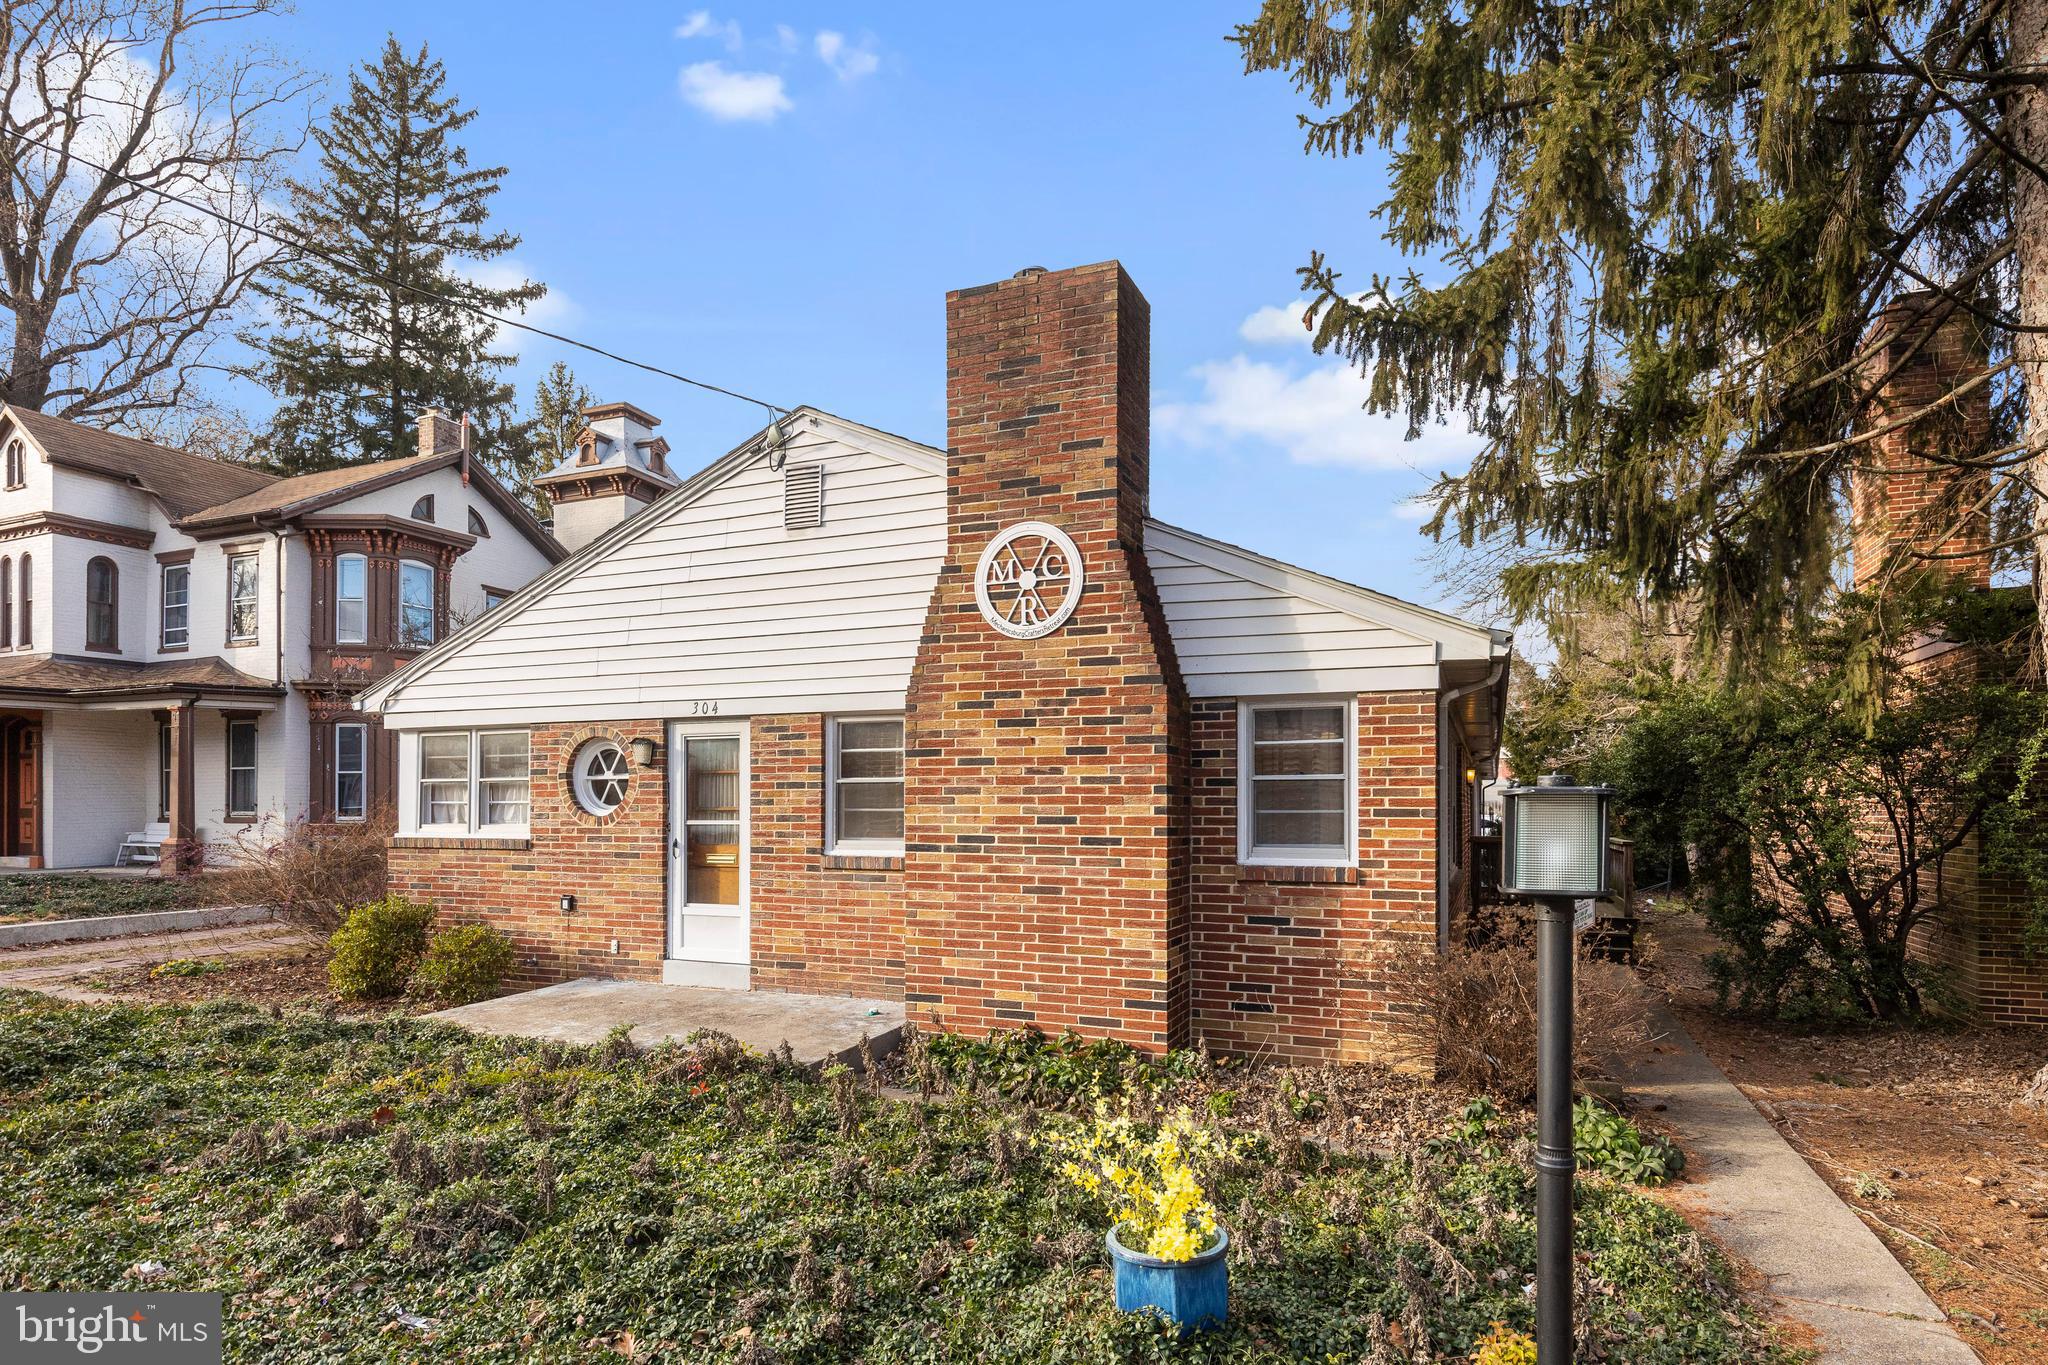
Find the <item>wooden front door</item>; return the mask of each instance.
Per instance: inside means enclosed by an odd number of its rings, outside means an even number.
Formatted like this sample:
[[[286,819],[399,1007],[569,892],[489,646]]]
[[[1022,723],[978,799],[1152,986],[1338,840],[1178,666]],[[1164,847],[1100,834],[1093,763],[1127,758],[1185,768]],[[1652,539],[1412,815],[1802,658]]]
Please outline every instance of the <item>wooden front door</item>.
[[[40,798],[41,724],[15,717],[0,722],[0,798],[0,856],[35,858],[40,854]]]

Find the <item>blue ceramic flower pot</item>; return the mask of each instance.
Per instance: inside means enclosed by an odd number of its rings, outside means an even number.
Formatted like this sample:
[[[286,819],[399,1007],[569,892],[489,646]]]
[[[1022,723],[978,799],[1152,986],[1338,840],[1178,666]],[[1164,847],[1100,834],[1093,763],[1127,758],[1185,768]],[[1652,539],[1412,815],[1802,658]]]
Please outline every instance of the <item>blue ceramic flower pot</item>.
[[[1132,1250],[1120,1243],[1115,1228],[1105,1238],[1114,1269],[1115,1303],[1124,1312],[1155,1311],[1179,1327],[1182,1335],[1223,1325],[1228,1315],[1228,1274],[1225,1256],[1229,1243],[1227,1232],[1219,1227],[1212,1245],[1188,1261],[1171,1261]]]

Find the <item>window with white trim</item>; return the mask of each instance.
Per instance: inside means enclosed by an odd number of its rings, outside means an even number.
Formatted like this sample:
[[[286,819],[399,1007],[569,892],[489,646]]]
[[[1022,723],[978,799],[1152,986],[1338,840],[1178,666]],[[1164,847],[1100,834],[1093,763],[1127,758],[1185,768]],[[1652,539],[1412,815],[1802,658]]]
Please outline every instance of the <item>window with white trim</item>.
[[[185,563],[165,564],[161,572],[161,612],[160,647],[166,650],[187,648],[189,643],[189,597],[191,565]]]
[[[1241,862],[1276,865],[1343,866],[1355,862],[1356,748],[1350,701],[1339,700],[1241,704],[1239,720],[1239,818]]]
[[[367,641],[367,559],[363,554],[345,553],[335,559],[335,638],[338,644],[359,644]]]
[[[830,722],[828,749],[828,848],[849,853],[902,854],[904,846],[904,771],[905,721],[900,717],[844,717]]]
[[[227,814],[232,819],[253,819],[257,812],[257,722],[252,719],[230,719],[227,724]]]
[[[422,831],[491,834],[524,834],[530,819],[530,772],[529,733],[524,730],[429,732],[419,738],[417,824]]]
[[[399,647],[409,649],[423,649],[432,645],[436,636],[436,572],[432,564],[406,559],[399,566]]]
[[[333,812],[336,820],[361,820],[366,814],[367,768],[367,726],[361,723],[337,723],[334,732],[334,785]]]
[[[258,556],[253,552],[231,554],[227,560],[228,606],[228,624],[227,637],[230,643],[242,643],[256,640],[258,635],[258,598],[260,578]]]

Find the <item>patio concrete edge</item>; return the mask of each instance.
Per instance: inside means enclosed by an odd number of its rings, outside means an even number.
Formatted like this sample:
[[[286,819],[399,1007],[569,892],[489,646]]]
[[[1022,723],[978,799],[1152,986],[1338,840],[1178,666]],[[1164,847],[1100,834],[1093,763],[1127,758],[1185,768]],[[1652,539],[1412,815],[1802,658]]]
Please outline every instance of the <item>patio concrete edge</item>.
[[[274,917],[274,908],[266,905],[239,905],[18,923],[0,926],[0,949],[64,942],[109,939],[148,934],[221,927],[263,922]]]

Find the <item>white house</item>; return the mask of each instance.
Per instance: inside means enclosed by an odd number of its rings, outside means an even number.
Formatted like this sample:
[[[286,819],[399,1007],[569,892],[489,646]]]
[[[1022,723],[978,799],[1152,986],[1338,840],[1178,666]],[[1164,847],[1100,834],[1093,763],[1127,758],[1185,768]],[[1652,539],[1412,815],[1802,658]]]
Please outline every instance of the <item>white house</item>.
[[[166,825],[166,866],[186,866],[281,818],[361,819],[390,798],[395,763],[380,725],[355,707],[355,694],[509,595],[566,553],[537,520],[468,455],[459,424],[437,411],[422,416],[416,456],[285,478],[0,404],[0,864],[62,868],[111,864],[127,833]]]

